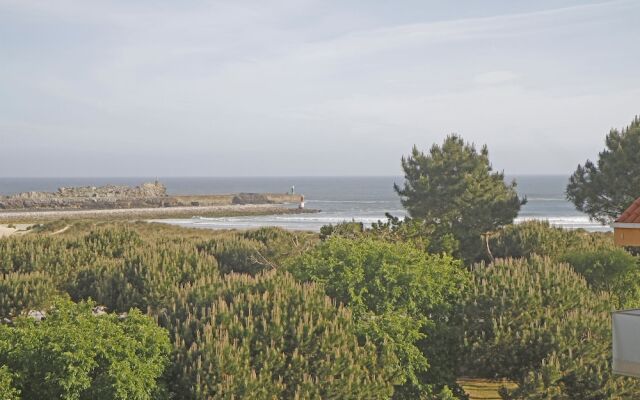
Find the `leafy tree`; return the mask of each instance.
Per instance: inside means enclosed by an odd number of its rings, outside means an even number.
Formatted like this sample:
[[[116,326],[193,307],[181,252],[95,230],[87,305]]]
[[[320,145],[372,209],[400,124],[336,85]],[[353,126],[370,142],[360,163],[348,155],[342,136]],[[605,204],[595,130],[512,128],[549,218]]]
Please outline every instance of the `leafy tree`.
[[[424,220],[426,224],[435,226],[435,238],[445,238],[448,234],[459,242],[459,254],[468,261],[479,258],[485,251],[481,236],[504,225],[512,223],[524,202],[516,193],[515,182],[506,185],[503,172],[493,172],[486,145],[478,152],[475,147],[456,135],[449,135],[441,146],[434,144],[427,155],[414,147],[410,156],[401,158],[405,177],[404,187],[395,185],[395,190],[402,198],[402,203],[412,217]]]
[[[597,164],[588,159],[583,166],[579,165],[571,177],[566,190],[567,198],[575,205],[577,209],[586,213],[595,220],[605,224],[616,218],[636,199],[640,196],[640,118],[636,117],[629,126],[622,130],[612,129],[605,139],[606,149],[599,153]]]
[[[426,355],[433,354],[434,359],[442,355],[441,359],[451,358],[451,354],[441,355],[451,348],[433,348],[438,329],[444,329],[451,314],[451,306],[461,298],[467,275],[457,262],[448,256],[429,255],[407,243],[391,243],[366,237],[353,239],[331,236],[313,250],[291,261],[287,269],[298,279],[322,284],[329,296],[346,305],[353,311],[361,337],[371,337],[380,345],[390,350],[398,356],[400,363],[394,368],[398,383],[395,398],[417,398],[431,393],[433,382],[437,390],[446,384],[452,384],[456,378],[446,372],[445,365],[434,364],[434,374],[429,375],[429,360]],[[438,347],[445,341],[438,341]]]
[[[12,373],[11,385],[18,391],[23,399],[153,399],[159,396],[156,380],[162,373],[168,360],[169,342],[167,332],[156,326],[151,318],[144,316],[137,310],[131,310],[124,318],[114,314],[94,315],[93,310],[94,304],[89,302],[75,304],[67,300],[58,300],[54,306],[46,311],[46,318],[40,322],[28,317],[15,318],[13,326],[0,325],[0,364],[7,366]],[[6,369],[2,374],[2,386],[7,380]]]

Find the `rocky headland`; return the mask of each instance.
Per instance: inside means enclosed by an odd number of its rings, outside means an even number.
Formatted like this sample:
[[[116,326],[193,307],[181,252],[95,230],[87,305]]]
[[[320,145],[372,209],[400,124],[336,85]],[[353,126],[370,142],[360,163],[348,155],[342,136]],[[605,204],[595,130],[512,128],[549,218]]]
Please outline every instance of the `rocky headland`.
[[[184,207],[204,207],[228,205],[261,205],[291,203],[296,203],[300,201],[300,195],[269,193],[249,193],[210,195],[169,195],[165,186],[157,182],[147,183],[134,187],[116,185],[77,187],[61,187],[55,192],[27,192],[6,196],[0,196],[0,209],[8,211],[57,210],[91,210]]]

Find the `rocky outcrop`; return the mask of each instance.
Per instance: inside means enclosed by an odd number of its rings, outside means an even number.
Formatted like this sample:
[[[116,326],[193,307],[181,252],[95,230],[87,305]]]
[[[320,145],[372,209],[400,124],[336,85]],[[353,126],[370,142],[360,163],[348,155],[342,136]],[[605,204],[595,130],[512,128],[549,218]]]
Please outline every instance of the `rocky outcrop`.
[[[139,186],[133,187],[112,185],[108,185],[100,187],[63,187],[58,189],[57,195],[67,198],[77,197],[92,198],[144,198],[167,197],[166,186],[158,182],[152,183],[145,183]]]
[[[0,209],[92,209],[146,207],[159,207],[171,205],[171,199],[166,192],[166,187],[158,182],[153,182],[134,187],[111,185],[96,187],[91,186],[85,187],[60,187],[57,192],[26,192],[13,195],[0,197]]]
[[[205,195],[168,195],[165,186],[158,182],[153,182],[134,187],[111,185],[96,187],[91,186],[83,187],[63,187],[54,192],[28,192],[7,196],[0,196],[0,209],[9,210],[77,210],[122,209],[137,208],[182,207],[198,207],[228,205],[269,204],[284,203],[299,203],[301,195],[272,193],[249,193]]]
[[[232,199],[232,204],[270,204],[275,203],[270,200],[266,194],[254,193],[242,193],[235,195]]]

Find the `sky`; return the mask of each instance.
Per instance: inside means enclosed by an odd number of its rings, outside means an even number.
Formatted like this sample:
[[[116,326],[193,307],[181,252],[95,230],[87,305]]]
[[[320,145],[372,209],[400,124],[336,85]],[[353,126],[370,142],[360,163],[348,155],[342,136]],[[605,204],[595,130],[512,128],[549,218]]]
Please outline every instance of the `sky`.
[[[287,176],[400,175],[400,159],[416,145],[425,151],[453,132],[478,145],[487,144],[494,168],[509,174],[570,174],[580,162],[596,158],[610,129],[626,127],[640,111],[640,23],[640,1],[512,0],[422,0],[384,1],[362,0],[176,1],[0,0],[0,176]]]

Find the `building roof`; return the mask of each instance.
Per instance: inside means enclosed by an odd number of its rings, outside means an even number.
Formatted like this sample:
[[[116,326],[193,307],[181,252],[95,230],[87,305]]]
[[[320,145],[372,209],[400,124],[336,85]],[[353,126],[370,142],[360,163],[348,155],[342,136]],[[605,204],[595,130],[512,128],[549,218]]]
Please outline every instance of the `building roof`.
[[[638,198],[616,219],[615,223],[640,223],[640,198]]]

